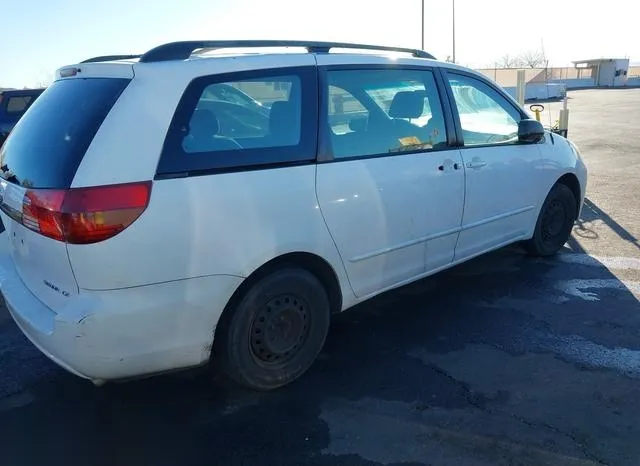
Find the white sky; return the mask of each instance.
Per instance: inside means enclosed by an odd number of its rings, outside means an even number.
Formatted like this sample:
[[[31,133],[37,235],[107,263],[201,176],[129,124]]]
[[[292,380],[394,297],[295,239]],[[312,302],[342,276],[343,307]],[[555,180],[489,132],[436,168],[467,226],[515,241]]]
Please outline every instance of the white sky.
[[[161,0],[104,0],[100,2],[89,0],[0,0],[3,27],[0,42],[0,86],[14,87],[33,86],[50,79],[55,68],[97,55],[123,53],[139,53],[164,42],[191,39],[298,39],[359,42],[420,48],[421,25],[420,20],[421,0],[370,1],[359,0],[183,0],[170,2]],[[456,0],[456,62],[473,67],[491,66],[505,54],[515,55],[523,51],[540,48],[543,42],[547,57],[552,65],[565,65],[574,60],[607,56],[640,60],[640,42],[634,28],[638,20],[640,9],[633,0],[620,0],[609,6],[605,3],[574,0]],[[452,0],[425,0],[425,49],[442,60],[452,53]]]

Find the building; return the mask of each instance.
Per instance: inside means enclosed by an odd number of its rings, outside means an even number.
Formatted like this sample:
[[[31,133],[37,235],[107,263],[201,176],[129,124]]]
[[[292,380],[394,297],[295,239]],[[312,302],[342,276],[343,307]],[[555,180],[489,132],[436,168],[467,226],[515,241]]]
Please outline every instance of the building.
[[[579,78],[583,72],[588,73],[589,77],[592,81],[594,86],[599,86],[616,87],[626,85],[628,79],[629,63],[629,59],[603,58],[598,59],[582,60],[572,62],[579,73]]]

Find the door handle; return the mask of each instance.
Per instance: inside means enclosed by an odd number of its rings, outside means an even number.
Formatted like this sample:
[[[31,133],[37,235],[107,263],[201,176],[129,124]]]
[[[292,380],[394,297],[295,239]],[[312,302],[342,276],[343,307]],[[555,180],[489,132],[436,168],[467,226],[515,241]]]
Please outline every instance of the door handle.
[[[488,164],[487,163],[486,161],[478,160],[474,160],[467,163],[467,168],[479,168],[483,167]]]

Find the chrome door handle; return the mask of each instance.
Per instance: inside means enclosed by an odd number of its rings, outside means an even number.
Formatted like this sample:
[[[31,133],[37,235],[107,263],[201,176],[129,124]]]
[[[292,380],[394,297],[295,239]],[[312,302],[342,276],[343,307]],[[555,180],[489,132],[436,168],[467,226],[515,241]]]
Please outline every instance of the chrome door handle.
[[[476,161],[471,161],[466,164],[467,168],[480,168],[485,166],[486,164],[487,166],[487,162],[479,160],[474,160]]]

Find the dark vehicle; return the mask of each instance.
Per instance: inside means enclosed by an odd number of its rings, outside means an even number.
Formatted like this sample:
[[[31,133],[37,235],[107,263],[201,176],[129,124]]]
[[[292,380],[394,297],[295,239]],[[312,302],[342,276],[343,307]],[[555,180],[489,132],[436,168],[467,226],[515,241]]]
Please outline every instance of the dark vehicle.
[[[36,99],[45,89],[24,89],[22,90],[8,90],[0,91],[0,147],[15,125],[26,111]]]

